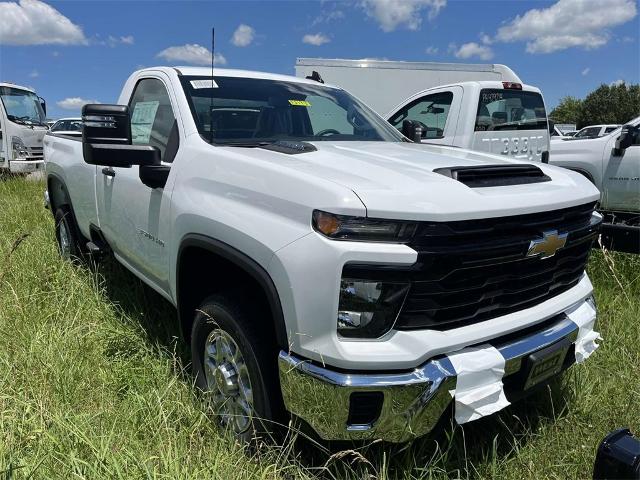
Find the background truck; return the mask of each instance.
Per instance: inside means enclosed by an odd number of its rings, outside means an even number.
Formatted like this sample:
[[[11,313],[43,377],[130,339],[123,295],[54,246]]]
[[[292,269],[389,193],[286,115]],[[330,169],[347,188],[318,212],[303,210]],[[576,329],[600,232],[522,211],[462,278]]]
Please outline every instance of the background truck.
[[[46,102],[30,88],[7,83],[0,83],[0,170],[6,169],[14,173],[26,173],[41,170],[43,166],[43,149],[42,140],[48,128],[46,122]]]
[[[190,343],[196,384],[208,393],[216,419],[244,441],[271,428],[271,422],[285,422],[287,413],[302,419],[323,439],[383,439],[399,443],[429,432],[453,401],[460,424],[501,410],[513,399],[575,363],[584,361],[597,347],[596,316],[591,284],[584,270],[601,218],[592,210],[600,194],[589,180],[569,170],[457,149],[414,144],[347,91],[308,80],[265,73],[229,70],[186,67],[155,67],[134,72],[124,86],[117,105],[88,105],[83,108],[83,138],[48,133],[45,139],[47,190],[60,252],[66,258],[111,252],[125,267],[176,306],[184,339]]]
[[[365,102],[400,131],[405,120],[417,121],[422,127],[422,140],[427,143],[454,146],[479,151],[504,155],[523,160],[544,162],[548,161],[550,136],[544,101],[540,89],[527,85],[507,66],[495,64],[464,64],[417,62],[299,58],[296,63],[296,76],[311,79],[315,70],[323,81],[346,89]]]
[[[637,117],[624,126],[611,130],[602,136],[594,138],[576,138],[568,140],[556,140],[552,141],[551,163],[579,172],[596,185],[602,194],[598,208],[604,215],[603,233],[608,244],[619,250],[640,253],[640,137],[639,133],[640,117]]]

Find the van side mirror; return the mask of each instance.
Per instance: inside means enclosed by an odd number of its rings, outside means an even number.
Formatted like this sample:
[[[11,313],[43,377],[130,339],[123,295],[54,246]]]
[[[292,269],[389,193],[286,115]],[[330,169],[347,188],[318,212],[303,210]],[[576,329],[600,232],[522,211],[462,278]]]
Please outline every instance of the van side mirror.
[[[622,156],[627,148],[636,143],[640,129],[638,127],[631,125],[624,125],[619,136],[616,140],[615,145],[613,152],[614,156]]]
[[[39,100],[42,108],[45,115],[46,117],[47,111],[46,106],[46,102],[42,97],[38,97]]]
[[[128,105],[86,104],[82,110],[83,125],[82,136],[84,161],[89,164],[94,165],[129,168],[133,165],[160,165],[160,150],[156,147],[141,145],[132,145],[130,118]]]
[[[555,122],[550,119],[548,119],[548,130],[551,136],[552,134],[553,136],[555,127]]]
[[[420,122],[412,120],[404,120],[402,126],[402,134],[406,137],[412,141],[416,143],[420,143],[422,138],[422,131],[423,133],[422,125]]]

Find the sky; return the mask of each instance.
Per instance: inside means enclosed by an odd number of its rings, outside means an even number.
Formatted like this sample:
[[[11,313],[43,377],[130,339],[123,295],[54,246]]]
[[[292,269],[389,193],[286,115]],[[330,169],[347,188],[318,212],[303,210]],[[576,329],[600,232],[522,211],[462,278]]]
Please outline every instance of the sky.
[[[216,28],[216,66],[293,74],[296,57],[309,57],[507,64],[526,83],[541,88],[550,111],[564,95],[583,97],[601,84],[640,83],[640,23],[638,0],[505,0],[495,1],[461,0],[223,1],[106,1],[102,0],[62,1],[21,0],[0,2],[0,80],[33,87],[47,101],[49,118],[78,115],[83,102],[115,103],[126,78],[136,69],[158,65],[208,65],[211,58],[211,27]]]

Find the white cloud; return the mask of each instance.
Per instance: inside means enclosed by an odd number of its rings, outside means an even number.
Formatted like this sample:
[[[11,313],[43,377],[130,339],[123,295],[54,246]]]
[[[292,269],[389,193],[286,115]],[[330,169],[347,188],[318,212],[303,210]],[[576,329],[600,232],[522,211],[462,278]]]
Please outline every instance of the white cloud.
[[[253,41],[255,37],[255,30],[250,26],[244,24],[240,24],[237,28],[233,34],[231,41],[232,44],[238,47],[245,47],[250,45]]]
[[[31,71],[28,76],[31,78],[35,78],[39,77],[39,72],[35,69]]]
[[[493,40],[489,35],[482,33],[480,35],[481,42],[486,45],[490,45],[493,44]]]
[[[120,44],[131,45],[135,43],[134,37],[132,35],[126,36],[114,37],[116,36],[109,35],[106,42],[98,42],[99,44],[104,45],[109,45],[110,47],[114,47]]]
[[[344,19],[346,14],[341,10],[334,10],[326,12],[322,12],[312,21],[310,27],[314,27],[319,24],[323,23],[327,23],[332,21]]]
[[[610,83],[609,85],[613,87],[614,86],[619,86],[623,84],[625,84],[625,80],[621,79],[619,79]]]
[[[430,46],[425,49],[425,53],[428,55],[435,55],[437,54],[439,50],[438,47],[432,46]]]
[[[90,99],[85,99],[78,97],[69,97],[55,103],[61,108],[68,110],[77,110],[81,109],[83,105],[88,104],[102,103],[98,101]]]
[[[11,45],[34,45],[51,44],[74,45],[86,45],[88,42],[81,28],[72,22],[53,7],[39,0],[20,0],[19,3],[11,2],[0,2],[0,44]]]
[[[473,57],[477,57],[483,60],[489,60],[493,58],[494,54],[492,50],[489,46],[479,44],[475,42],[470,42],[462,45],[458,48],[454,45],[450,45],[450,49],[454,54],[456,58],[464,59],[468,59]]]
[[[625,23],[633,19],[637,14],[636,0],[600,0],[596,1],[576,0],[560,0],[550,7],[542,9],[532,9],[512,20],[498,30],[496,39],[503,42],[527,41],[526,51],[530,53],[549,53],[573,47],[580,47],[587,50],[597,48],[607,43],[610,38],[609,28]]]
[[[583,69],[581,73],[582,76],[585,76],[589,74],[590,70],[590,68],[588,67],[584,69]]]
[[[307,34],[303,36],[302,42],[308,44],[318,46],[325,44],[330,42],[330,39],[325,35],[321,33],[315,34]]]
[[[197,44],[186,44],[181,46],[175,46],[169,47],[158,53],[156,56],[170,62],[183,62],[187,64],[198,65],[211,65],[211,52],[206,48]],[[225,57],[219,53],[215,53],[214,58],[214,64],[221,65],[226,65],[227,61]]]
[[[403,26],[410,30],[416,30],[420,27],[422,20],[422,10],[428,9],[428,19],[434,19],[447,4],[447,0],[361,0],[360,5],[365,11],[368,16],[376,20],[382,30],[389,33],[399,27]]]

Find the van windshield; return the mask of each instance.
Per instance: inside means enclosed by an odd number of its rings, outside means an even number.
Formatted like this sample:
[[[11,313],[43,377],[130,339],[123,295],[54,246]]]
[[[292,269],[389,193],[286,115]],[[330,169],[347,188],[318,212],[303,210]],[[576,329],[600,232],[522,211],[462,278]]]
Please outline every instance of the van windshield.
[[[547,129],[546,111],[542,97],[539,93],[519,90],[495,89],[481,89],[475,126],[475,131],[533,130],[542,129]]]
[[[266,79],[215,76],[213,87],[211,77],[191,76],[182,76],[181,81],[200,135],[206,140],[218,144],[249,146],[282,140],[297,141],[403,141],[402,135],[366,106],[342,90],[321,85]]]
[[[35,93],[25,90],[3,86],[0,89],[0,98],[4,107],[8,119],[16,123],[29,124],[45,125],[45,114],[41,105],[39,97]]]

